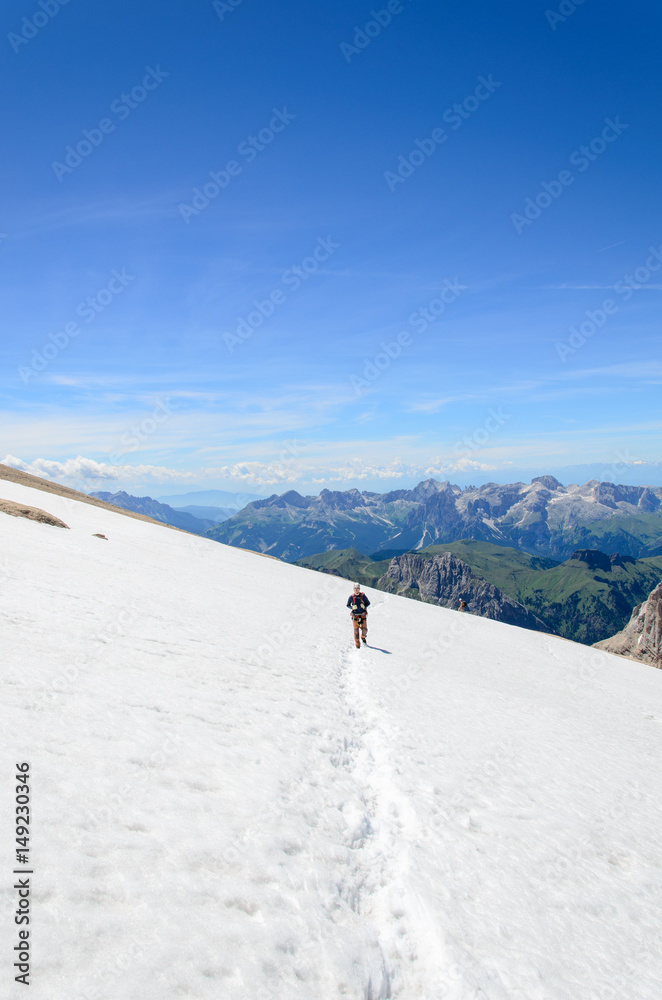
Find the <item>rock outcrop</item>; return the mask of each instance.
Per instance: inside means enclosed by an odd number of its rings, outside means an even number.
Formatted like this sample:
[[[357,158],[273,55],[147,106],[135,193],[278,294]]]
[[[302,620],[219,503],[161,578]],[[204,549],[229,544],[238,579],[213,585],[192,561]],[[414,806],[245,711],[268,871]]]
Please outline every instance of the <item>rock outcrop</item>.
[[[461,598],[467,602],[470,613],[532,630],[547,632],[552,631],[545,623],[521,604],[505,594],[492,584],[473,573],[468,564],[447,551],[430,559],[410,552],[392,559],[386,572],[378,581],[377,587],[388,592],[414,597],[417,590],[422,601],[457,610]]]
[[[650,594],[645,602],[634,608],[630,621],[623,630],[610,638],[594,644],[596,648],[650,664],[662,669],[662,582],[660,582]]]
[[[592,571],[597,571],[610,572],[612,565],[612,558],[599,550],[591,549],[581,549],[573,552],[570,557],[570,560],[582,562]],[[620,558],[616,553],[613,560]]]
[[[0,511],[12,516],[21,517],[41,523],[68,529],[68,525],[58,518],[40,508],[34,507],[8,500],[0,499]]]

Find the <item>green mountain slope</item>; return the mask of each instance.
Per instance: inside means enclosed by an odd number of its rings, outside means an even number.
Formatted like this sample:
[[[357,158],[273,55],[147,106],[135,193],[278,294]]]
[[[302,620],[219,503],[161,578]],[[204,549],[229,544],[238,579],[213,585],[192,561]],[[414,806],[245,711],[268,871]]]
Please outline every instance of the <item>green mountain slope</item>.
[[[662,557],[636,560],[626,556],[610,564],[607,558],[604,565],[590,565],[583,559],[571,559],[553,568],[533,574],[528,580],[521,579],[520,599],[523,604],[543,618],[559,634],[577,641],[590,644],[606,638],[625,627],[630,618],[633,607],[643,601],[662,577]]]
[[[590,528],[578,528],[574,536],[574,548],[595,548],[608,553],[616,552],[643,558],[660,554],[661,543],[660,536],[660,515],[643,513],[624,517],[615,517],[591,523]]]

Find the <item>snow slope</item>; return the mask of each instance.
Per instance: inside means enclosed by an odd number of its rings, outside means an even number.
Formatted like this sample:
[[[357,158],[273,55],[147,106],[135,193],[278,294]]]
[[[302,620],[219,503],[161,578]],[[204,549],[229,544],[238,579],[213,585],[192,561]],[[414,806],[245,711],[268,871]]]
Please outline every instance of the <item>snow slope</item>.
[[[180,996],[200,1000],[378,1000],[657,1000],[662,976],[662,819],[659,768],[662,731],[662,672],[553,637],[371,591],[370,648],[354,651],[345,603],[349,587],[341,580],[4,481],[0,496],[44,508],[71,526],[66,530],[0,514],[0,570],[2,574],[2,677],[1,996],[23,995],[12,973],[13,761],[30,760],[33,773],[34,868],[32,997],[38,1000],[169,1000]]]

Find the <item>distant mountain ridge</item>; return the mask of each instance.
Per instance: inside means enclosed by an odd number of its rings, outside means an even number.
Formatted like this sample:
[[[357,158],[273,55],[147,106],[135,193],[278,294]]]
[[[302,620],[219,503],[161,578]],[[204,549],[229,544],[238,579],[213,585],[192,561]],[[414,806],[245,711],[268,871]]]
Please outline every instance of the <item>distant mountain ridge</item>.
[[[150,497],[135,497],[123,491],[112,494],[108,492],[98,491],[90,494],[90,495],[122,509],[131,511],[146,515],[158,521],[177,527],[195,534],[204,535],[215,522],[210,519],[201,519],[187,512],[177,511],[168,505],[159,502]]]
[[[185,506],[171,508],[177,511],[187,513],[199,519],[207,520],[213,523],[218,523],[228,519],[237,512],[237,508],[228,508],[208,506],[191,505]]]
[[[168,505],[176,509],[195,506],[232,509],[236,511],[241,509],[253,501],[263,499],[261,495],[243,492],[236,493],[219,490],[205,490],[192,492],[180,495],[168,496],[160,496],[156,498],[157,501]]]
[[[427,480],[412,488],[383,493],[322,490],[319,496],[302,496],[294,490],[249,503],[243,510],[208,532],[208,536],[225,543],[268,553],[292,562],[326,550],[353,547],[364,554],[390,548],[408,551],[462,539],[480,540],[559,560],[567,559],[573,551],[581,548],[616,551],[636,558],[662,551],[662,487],[624,486],[595,480],[566,487],[552,476],[539,476],[527,484],[487,484],[463,489],[446,481]]]

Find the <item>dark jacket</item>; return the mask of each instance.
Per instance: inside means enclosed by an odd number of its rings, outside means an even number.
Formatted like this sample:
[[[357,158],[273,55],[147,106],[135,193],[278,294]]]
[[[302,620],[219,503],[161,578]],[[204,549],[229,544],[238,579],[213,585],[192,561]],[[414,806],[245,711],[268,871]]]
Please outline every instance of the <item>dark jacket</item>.
[[[367,613],[367,609],[370,604],[369,598],[362,592],[356,594],[352,593],[347,602],[347,607],[351,609],[353,615],[363,615]]]

